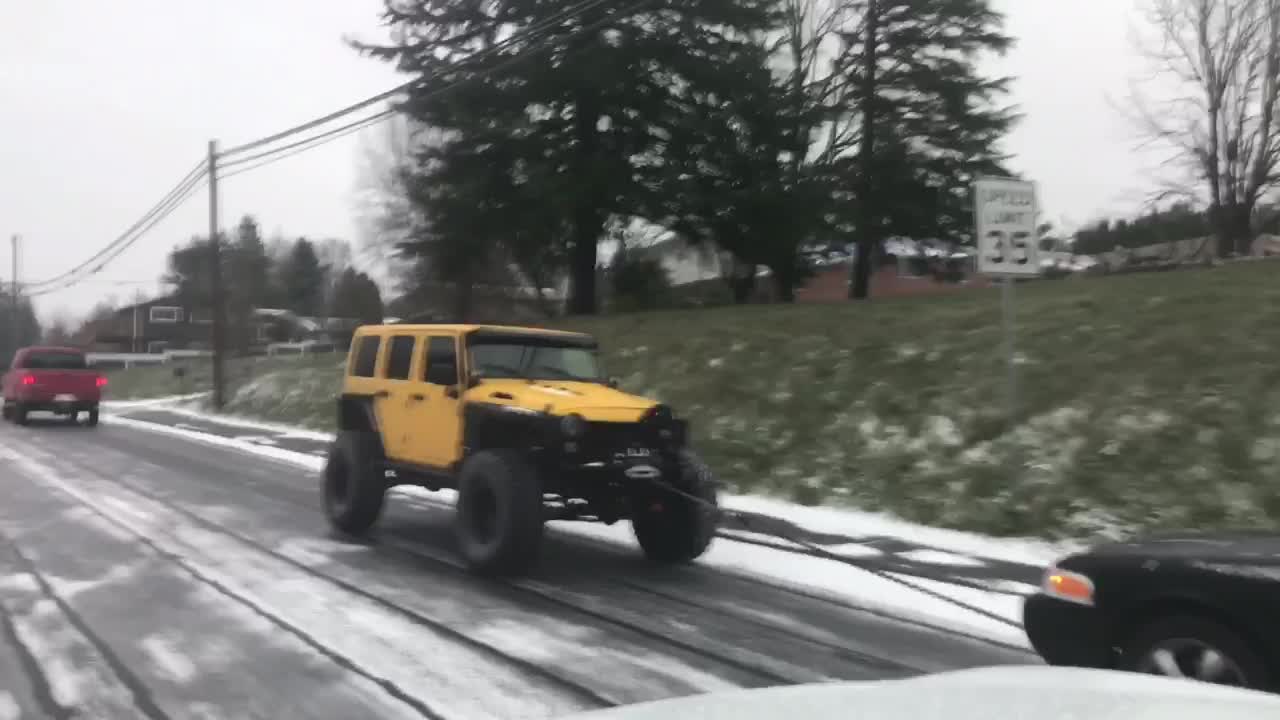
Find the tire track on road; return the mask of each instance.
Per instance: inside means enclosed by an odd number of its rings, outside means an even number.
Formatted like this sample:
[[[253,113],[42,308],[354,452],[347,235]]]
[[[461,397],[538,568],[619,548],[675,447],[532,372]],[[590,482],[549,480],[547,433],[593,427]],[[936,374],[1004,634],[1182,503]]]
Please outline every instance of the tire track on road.
[[[132,483],[119,479],[103,478],[166,508],[192,522],[211,531],[225,535],[260,553],[267,555],[311,576],[329,583],[347,592],[361,597],[412,622],[428,626],[458,642],[475,648],[497,660],[515,665],[527,673],[559,686],[568,694],[576,695],[582,703],[600,708],[614,707],[626,701],[607,696],[567,678],[558,675],[523,658],[511,656],[492,646],[462,633],[447,625],[414,610],[397,604],[346,580],[324,573],[239,532],[214,522]],[[141,536],[124,524],[116,523],[120,527],[128,530],[159,554],[182,565],[192,574],[198,574],[197,570],[187,567],[185,562]],[[259,614],[288,629],[289,624],[256,607]],[[206,582],[217,587],[225,594],[240,600],[233,592],[221,587],[216,581],[201,577]],[[311,639],[309,644],[320,650],[319,642]],[[333,655],[332,651],[325,651],[328,657]]]
[[[649,614],[631,611],[625,592],[619,589],[611,590],[603,597],[580,593],[545,582],[518,578],[493,581],[520,594],[544,601],[594,620],[626,629],[658,642],[734,667],[759,679],[756,685],[820,681],[847,677],[848,666],[844,675],[816,671],[812,668],[814,656],[839,655],[846,667],[851,662],[866,666],[877,677],[888,675],[897,676],[920,673],[925,669],[887,658],[815,641],[810,637],[792,632],[787,628],[757,620],[748,625],[774,633],[773,641],[756,633],[741,634],[748,646],[725,646],[709,636],[682,637],[664,628]],[[412,540],[388,531],[384,528],[376,542],[376,547],[396,550],[418,560],[424,560],[461,578],[473,578],[457,558],[433,545]],[[301,502],[296,492],[280,493],[277,487],[264,494],[269,498],[310,513],[319,513],[318,502],[313,497]],[[792,657],[805,657],[805,665],[798,665],[769,653],[765,648],[778,648],[779,644],[790,647]],[[246,478],[227,477],[230,481],[258,494],[267,488]],[[724,614],[710,611],[701,605],[689,603],[687,607],[723,623]],[[165,501],[129,482],[129,487],[160,502]],[[183,456],[185,462],[194,462],[194,458]],[[664,617],[679,612],[658,613]]]
[[[646,638],[737,669],[758,680],[753,685],[785,684],[836,679],[759,654],[725,648],[717,652],[708,649],[705,644],[673,637],[638,619],[634,612],[628,618],[620,617],[617,608],[610,613],[586,598],[575,601],[565,592],[545,584],[506,580],[492,582],[595,620],[626,629]],[[248,536],[207,519],[135,483],[118,478],[104,478],[173,511],[211,531],[224,534],[260,552],[274,557],[316,577],[385,605],[420,622],[427,623],[471,644],[477,642],[423,615],[367,592],[348,582],[318,571]],[[394,538],[384,538],[376,545],[396,550],[408,558],[427,561],[465,580],[475,579],[457,559],[425,549],[417,544]],[[566,684],[601,708],[632,701],[603,695],[591,689],[550,673],[544,669],[486,645],[481,645],[487,650],[532,672]],[[285,503],[293,508],[304,507],[307,512],[317,512],[316,508],[302,505],[296,501],[268,497],[272,501]],[[90,469],[73,455],[60,459]],[[734,655],[752,655],[754,662],[747,662]]]
[[[162,496],[146,485],[162,486],[168,493],[183,483],[203,487],[206,492],[227,493],[227,487],[206,487],[192,477],[179,480],[173,477],[173,469],[157,465],[111,448],[92,448],[85,452],[61,450],[57,458],[51,455],[37,444],[37,450],[42,453],[41,461],[66,469],[59,472],[70,476],[93,475],[93,481],[116,486],[120,492],[131,493],[145,501],[158,505],[207,531],[229,537],[234,541],[317,579],[363,596],[374,602],[394,606],[395,612],[449,631],[435,619],[360,587],[349,580],[337,577],[331,572],[321,571],[241,531],[235,530],[220,522],[208,519],[207,515],[216,514],[207,502],[184,500],[190,507]],[[689,654],[705,660],[697,663],[672,654],[673,647],[668,638],[658,638],[661,653],[649,653],[647,647],[638,655],[627,647],[637,639],[624,639],[621,648],[593,648],[592,653],[623,654],[636,664],[603,671],[598,665],[579,664],[578,673],[603,682],[602,687],[623,686],[627,689],[620,695],[556,676],[556,683],[573,683],[573,692],[589,707],[646,701],[695,692],[736,687],[791,682],[789,678],[766,675],[756,668],[741,671],[748,674],[732,674],[733,681],[718,680],[710,686],[696,677],[708,673],[719,664],[728,665],[727,660],[693,646]],[[655,686],[644,688],[645,673],[634,673],[648,668],[648,675],[678,671],[682,683],[700,683],[702,687],[663,687],[662,692],[654,693]],[[264,510],[263,501],[286,508],[296,518],[299,504],[254,492],[252,501],[242,495],[237,502],[241,504],[251,502],[256,514]],[[548,670],[531,664],[502,650],[495,650],[504,662],[521,666],[543,677],[548,677]],[[469,574],[458,572],[456,581],[483,588],[492,587],[492,583],[480,581]],[[251,477],[237,477],[226,485],[257,487]],[[604,634],[600,639],[613,646],[619,633],[615,631]],[[534,611],[525,610],[524,614],[558,623],[553,616],[543,616]],[[320,519],[315,508],[307,507],[305,516]],[[409,553],[398,553],[407,558],[420,559]],[[675,660],[669,671],[666,657]],[[256,528],[257,523],[246,521],[240,522]],[[600,676],[611,672],[615,677],[605,678]],[[543,652],[541,648],[536,648],[535,656]],[[215,503],[225,507],[226,500]],[[184,456],[184,460],[192,464],[191,458]],[[656,665],[653,661],[660,658],[662,662]],[[645,659],[651,654],[655,660]],[[676,679],[674,674],[667,682]],[[725,672],[717,669],[716,674]],[[225,465],[220,469],[225,473]]]
[[[949,625],[942,621],[933,621],[871,607],[815,589],[791,585],[745,570],[734,571],[703,565],[681,569],[680,581],[668,589],[680,594],[686,581],[697,585],[723,605],[728,601],[723,590],[730,585],[752,595],[772,598],[769,602],[791,605],[809,605],[830,624],[837,615],[848,614],[848,622],[854,625],[878,625],[875,635],[882,636],[884,627],[890,625],[901,626],[906,635],[920,642],[919,651],[924,653],[926,646],[943,651],[943,657],[976,655],[988,658],[988,664],[1038,662],[1029,648]],[[287,480],[302,473],[295,465],[276,460],[261,461],[253,456],[253,462],[240,466],[246,469],[290,467],[288,473],[261,473],[265,480],[243,482],[248,490],[308,509],[319,517],[319,505],[312,480],[304,485]],[[938,658],[916,654],[916,664],[898,662],[894,659],[902,656],[895,642],[892,652],[877,653],[872,646],[863,655],[877,660],[876,665],[893,664],[917,671],[945,669],[980,664],[970,660],[937,663]],[[187,456],[159,440],[168,436],[131,428],[118,435],[129,445],[172,458],[174,462],[187,462]],[[563,547],[600,549],[617,558],[629,558],[616,544],[585,535],[557,532],[553,529],[548,537]],[[392,512],[402,504],[453,511],[449,503],[414,494],[391,506]],[[252,457],[241,451],[182,438],[178,443],[187,448],[198,447],[221,456]],[[628,574],[601,567],[610,580],[623,584],[634,579]],[[790,632],[795,622],[781,624],[766,621],[775,631]],[[724,613],[708,614],[711,624],[723,624]],[[760,618],[779,617],[779,613],[765,612],[755,619],[755,626],[760,627]],[[433,551],[445,546],[436,541],[428,548]],[[743,614],[730,612],[740,619]],[[379,532],[387,527],[382,523]]]
[[[34,699],[46,715],[54,720],[70,720],[75,717],[74,711],[58,702],[54,695],[52,685],[49,678],[32,651],[19,635],[14,617],[4,603],[0,600],[0,639],[14,649],[31,688]],[[11,553],[17,551],[13,541],[0,534],[0,549],[9,548]]]
[[[168,720],[168,716],[158,705],[148,689],[140,679],[116,654],[65,599],[59,595],[30,558],[21,548],[20,544],[0,530],[0,542],[8,545],[21,570],[36,582],[42,594],[49,599],[68,621],[70,625],[86,639],[132,696],[136,708],[147,720]],[[55,707],[62,708],[55,703]]]
[[[845,665],[844,677],[849,677],[849,663],[861,664],[871,671],[871,677],[902,674],[988,663],[942,658],[969,657],[965,652],[995,658],[994,663],[1019,662],[1026,653],[1020,648],[1009,648],[986,638],[965,636],[934,625],[908,621],[891,614],[878,613],[855,604],[841,603],[791,588],[702,567],[685,569],[679,579],[694,581],[694,597],[681,597],[681,586],[674,575],[661,578],[661,593],[654,587],[642,586],[624,574],[608,570],[596,557],[597,572],[603,570],[610,580],[631,590],[643,590],[669,601],[687,604],[706,616],[711,626],[734,627],[734,643],[759,644],[750,627],[789,635],[784,646],[811,648],[807,653],[840,657]],[[174,442],[162,435],[131,429],[118,431],[112,427],[111,434],[104,437],[101,430],[85,439],[92,444],[81,464],[92,469],[101,467],[99,455],[104,452],[143,465],[172,474],[175,468],[209,463],[216,473],[192,474],[188,480],[196,487],[216,486],[219,495],[241,490],[283,506],[299,509],[321,518],[315,480],[296,481],[305,473],[290,464],[266,461],[224,448],[182,440]],[[626,594],[614,589],[607,597],[575,594],[558,583],[521,587],[507,583],[500,584],[508,591],[565,609],[590,621],[607,624],[647,637],[660,644],[698,654],[718,662],[742,656],[741,648],[733,647],[728,653],[707,653],[700,633],[673,635],[672,628],[664,626],[663,612],[639,614],[630,612]],[[443,550],[439,542],[425,542],[388,531],[385,522],[379,532],[382,542],[367,547],[389,551],[455,573],[461,581],[475,582],[451,554]],[[797,625],[807,626],[808,621],[783,605],[772,611],[766,605],[754,610],[734,611],[731,599],[723,593],[727,584],[759,596],[750,602],[787,602],[785,595],[804,603],[826,605],[829,609],[820,611],[826,619],[810,633],[794,632]],[[745,667],[767,684],[821,678],[811,671],[782,668],[775,658],[765,656],[765,673],[760,673],[758,658],[749,659]],[[613,559],[626,558],[618,548],[590,538],[565,538],[556,533],[556,542],[607,551]],[[928,633],[908,627],[900,643],[892,639],[898,625],[920,627],[936,635],[956,635],[955,647],[946,647],[950,641],[928,639]],[[872,645],[859,641],[859,628],[871,630]],[[895,657],[914,657],[923,661],[921,666],[890,659]],[[844,612],[852,613],[851,626],[842,626],[837,617]],[[823,642],[817,636],[849,638],[849,643]],[[416,496],[405,499],[404,504],[435,504]],[[981,644],[997,648],[1005,654],[1001,656],[975,646]],[[935,644],[945,653],[941,657],[927,654]],[[873,652],[876,647],[895,648],[892,655]],[[169,494],[168,485],[154,480],[151,484]],[[1020,659],[1011,661],[1007,652],[1014,649]],[[153,465],[147,458],[161,458],[162,465]],[[867,670],[857,672],[852,677],[867,677]],[[860,644],[872,652],[853,650]],[[765,594],[749,589],[757,585]],[[244,504],[244,499],[230,501],[234,504]],[[211,501],[202,501],[194,506],[206,505]],[[727,617],[735,622],[726,625]]]
[[[126,532],[152,552],[179,567],[193,578],[289,633],[304,644],[344,669],[362,677],[378,686],[393,697],[411,707],[428,720],[447,720],[445,716],[434,710],[431,706],[406,692],[395,683],[371,673],[341,654],[337,653],[318,641],[307,632],[208,575],[180,556],[165,549],[129,524],[106,512],[81,492],[67,486],[61,479],[45,474],[46,467],[32,463],[28,459],[11,454],[8,459],[22,467],[32,476],[66,495],[100,519]],[[73,623],[99,650],[117,672],[130,673],[110,650],[66,604],[52,595],[52,589],[41,577],[31,561],[18,553],[20,559],[54,601],[69,614]],[[162,713],[154,714],[147,709],[155,707],[148,697],[140,707],[151,720],[162,720],[167,717]],[[137,688],[145,689],[130,672],[131,680],[122,679],[137,696]]]

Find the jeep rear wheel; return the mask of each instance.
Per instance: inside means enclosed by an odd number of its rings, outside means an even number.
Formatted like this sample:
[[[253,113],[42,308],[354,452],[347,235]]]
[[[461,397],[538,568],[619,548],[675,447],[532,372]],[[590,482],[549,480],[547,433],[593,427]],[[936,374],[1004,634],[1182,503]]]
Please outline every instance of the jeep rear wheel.
[[[543,533],[543,508],[541,484],[534,469],[519,453],[512,451],[481,451],[465,461],[459,476],[459,492],[456,510],[456,533],[463,558],[471,569],[483,573],[519,572],[531,566],[536,559]]]
[[[387,488],[378,461],[380,454],[377,437],[371,433],[344,431],[339,434],[330,448],[323,476],[323,497],[326,514],[332,526],[343,533],[360,536],[371,528],[381,513]]]
[[[716,532],[718,513],[717,497],[714,479],[708,466],[691,452],[682,451],[679,460],[682,477],[671,484],[685,494],[678,494],[657,486],[654,493],[645,494],[633,510],[632,523],[636,537],[647,557],[656,562],[672,564],[690,562],[703,554],[709,546]]]

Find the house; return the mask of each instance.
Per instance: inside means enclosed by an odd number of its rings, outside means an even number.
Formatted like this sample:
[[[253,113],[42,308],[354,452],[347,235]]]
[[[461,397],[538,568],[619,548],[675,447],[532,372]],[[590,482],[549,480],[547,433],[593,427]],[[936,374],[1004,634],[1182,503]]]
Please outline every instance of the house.
[[[207,350],[210,346],[212,316],[207,309],[190,309],[173,296],[164,296],[119,308],[110,315],[85,328],[75,339],[78,344],[93,352],[136,353],[159,353],[169,350]]]
[[[301,316],[287,309],[260,308],[251,311],[252,345],[263,346],[273,343],[311,343],[344,348],[348,347],[355,330],[360,324],[359,320],[352,318],[318,317]]]
[[[207,350],[211,349],[212,315],[208,308],[191,307],[172,296],[165,296],[116,309],[111,315],[88,326],[74,341],[94,353],[142,353],[155,354],[177,350]],[[303,317],[286,310],[256,309],[251,312],[247,336],[243,342],[237,344],[229,332],[228,341],[233,349],[250,352],[259,351],[272,342],[311,342],[346,347],[360,321],[348,318]]]
[[[872,272],[871,293],[872,297],[895,297],[946,292],[964,288],[987,287],[991,284],[985,277],[977,275],[975,259],[971,251],[939,241],[918,241],[894,237],[886,242]],[[675,287],[685,287],[696,283],[723,282],[725,274],[733,270],[733,261],[727,254],[692,248],[675,239],[669,239],[639,250],[644,256],[658,258]],[[806,248],[804,254],[815,274],[796,292],[796,302],[832,302],[847,299],[854,247],[843,245],[823,245]],[[769,271],[762,267],[757,270],[758,285],[768,286]]]
[[[941,241],[892,238],[885,242],[883,252],[874,260],[870,281],[870,296],[876,298],[929,295],[991,286],[991,280],[976,273],[976,259],[971,249],[956,247]],[[796,294],[796,302],[834,302],[847,299],[855,247],[828,248],[817,261],[810,259],[816,273]]]

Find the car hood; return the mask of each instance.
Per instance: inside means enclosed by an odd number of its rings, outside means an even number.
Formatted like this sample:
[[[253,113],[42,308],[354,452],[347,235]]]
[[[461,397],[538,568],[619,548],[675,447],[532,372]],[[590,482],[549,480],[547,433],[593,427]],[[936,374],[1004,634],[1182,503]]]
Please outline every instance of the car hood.
[[[600,383],[557,381],[538,381],[507,379],[486,379],[467,392],[467,400],[519,406],[556,415],[579,414],[589,421],[612,422],[632,422],[640,419],[644,413],[656,404],[653,400],[629,394]]]
[[[899,680],[827,683],[715,693],[633,705],[570,716],[572,720],[809,720],[1080,720],[1273,720],[1280,716],[1280,698],[1268,694],[1185,680],[1109,671],[1041,666],[1009,666],[947,672]]]
[[[1167,533],[1145,536],[1128,541],[1100,544],[1090,549],[1090,554],[1100,556],[1138,556],[1158,559],[1167,558],[1244,562],[1254,565],[1280,564],[1280,536],[1272,532],[1256,531],[1236,531],[1232,532],[1199,532]]]

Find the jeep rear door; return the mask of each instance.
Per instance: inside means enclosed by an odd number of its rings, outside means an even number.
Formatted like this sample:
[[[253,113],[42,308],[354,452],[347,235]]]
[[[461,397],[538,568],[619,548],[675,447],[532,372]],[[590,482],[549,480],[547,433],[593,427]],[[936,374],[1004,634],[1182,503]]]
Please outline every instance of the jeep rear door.
[[[397,460],[409,460],[409,449],[414,433],[414,410],[424,397],[419,384],[412,380],[413,361],[419,336],[409,333],[390,335],[380,373],[380,393],[374,398],[382,427],[382,438],[387,456]]]
[[[370,332],[356,337],[353,341],[348,360],[348,370],[344,391],[350,395],[371,399],[378,431],[384,443],[388,442],[387,427],[390,420],[387,416],[387,394],[382,369],[386,362],[388,342],[379,334]]]

